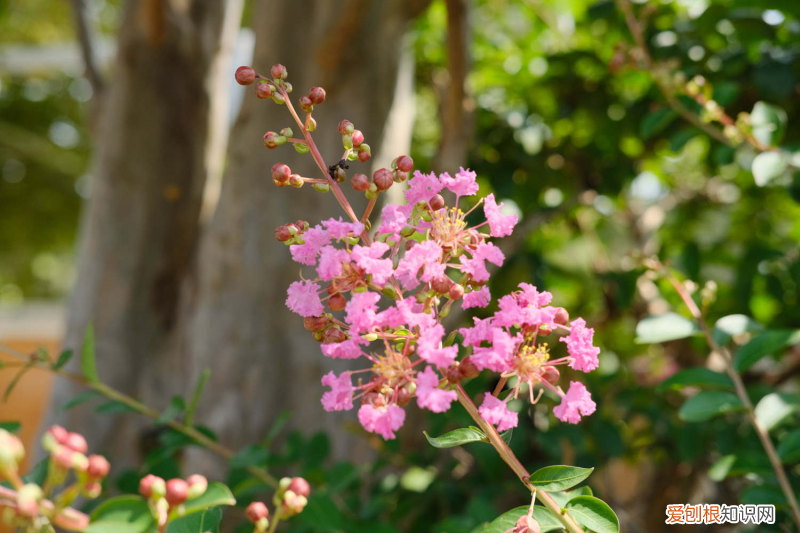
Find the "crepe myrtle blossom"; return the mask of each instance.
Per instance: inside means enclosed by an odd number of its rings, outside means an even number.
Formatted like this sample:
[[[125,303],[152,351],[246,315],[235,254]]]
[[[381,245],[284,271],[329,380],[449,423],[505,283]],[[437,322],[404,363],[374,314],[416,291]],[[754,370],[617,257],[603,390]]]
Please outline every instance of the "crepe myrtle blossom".
[[[465,394],[460,383],[489,371],[514,384],[505,396],[486,394],[477,412],[501,431],[517,426],[519,415],[508,408],[508,402],[522,394],[535,404],[545,391],[562,400],[553,413],[564,422],[575,423],[596,409],[587,389],[573,380],[565,393],[559,384],[561,366],[586,373],[598,367],[599,349],[593,346],[593,332],[580,317],[571,322],[565,309],[551,305],[552,295],[525,283],[494,302],[487,281],[505,263],[505,255],[494,239],[512,235],[519,217],[508,213],[492,192],[480,198],[476,172],[462,168],[453,174],[414,171],[413,159],[404,155],[369,176],[354,170],[347,188],[348,170],[372,157],[363,132],[347,119],[337,124],[344,151],[338,163],[327,165],[310,135],[318,129],[312,111],[325,100],[325,90],[316,87],[298,102],[304,121],[291,101],[286,68],[278,64],[265,76],[246,68],[236,71],[239,83],[256,85],[256,96],[286,106],[300,130],[296,137],[290,127],[265,133],[264,144],[271,149],[287,144],[314,159],[322,177],[304,177],[277,161],[270,172],[275,186],[300,188],[307,184],[319,192],[331,192],[347,216],[312,222],[302,220],[286,223],[275,230],[276,239],[289,247],[291,256],[302,270],[302,279],[288,286],[286,307],[303,317],[305,327],[321,345],[324,356],[360,362],[359,369],[330,372],[323,377],[322,407],[328,411],[348,410],[358,405],[358,420],[366,430],[392,440],[405,420],[405,407],[415,399],[419,407],[441,414]],[[487,308],[496,304],[493,314],[457,331],[447,331],[441,322],[456,305],[464,309]],[[404,204],[383,206],[376,228],[369,219],[379,195],[397,184],[404,188]],[[344,189],[364,195],[369,202],[363,216],[356,213]],[[542,340],[556,332],[562,338],[552,347]]]

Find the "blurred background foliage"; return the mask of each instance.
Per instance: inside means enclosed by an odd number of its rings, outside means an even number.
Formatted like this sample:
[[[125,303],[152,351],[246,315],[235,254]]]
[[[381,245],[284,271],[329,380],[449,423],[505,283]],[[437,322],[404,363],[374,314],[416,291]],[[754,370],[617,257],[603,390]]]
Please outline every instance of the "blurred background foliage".
[[[492,286],[493,295],[503,294],[523,279],[554,293],[554,301],[588,320],[603,351],[600,370],[586,377],[599,411],[579,426],[555,423],[546,405],[518,404],[524,415],[511,444],[528,469],[560,463],[599,467],[591,485],[619,514],[626,532],[661,531],[666,503],[694,501],[727,503],[762,500],[741,490],[750,486],[771,487],[770,472],[754,433],[735,416],[694,425],[677,419],[683,395],[655,388],[676,369],[707,365],[708,347],[697,337],[655,346],[636,344],[635,327],[640,318],[673,310],[686,314],[672,290],[641,267],[643,257],[657,256],[696,283],[711,320],[740,312],[774,329],[798,327],[800,286],[800,180],[789,172],[760,187],[749,169],[757,152],[747,143],[734,148],[711,137],[673,111],[655,81],[632,51],[633,41],[620,8],[610,1],[477,0],[472,3],[467,109],[474,128],[465,164],[478,172],[483,193],[493,191],[524,216],[523,229],[506,250],[511,256]],[[74,36],[69,5],[61,0],[5,0],[0,11],[0,306],[18,306],[29,300],[65,298],[71,284],[80,201],[90,193],[90,87],[76,67],[18,68],[9,58],[59,47]],[[330,463],[326,436],[294,433],[270,445],[244,449],[241,460],[305,476],[318,488],[306,512],[294,522],[293,531],[471,532],[507,509],[526,503],[513,475],[488,446],[475,444],[446,451],[420,446],[414,435],[389,443],[374,442],[378,457],[370,464]],[[733,118],[762,101],[783,108],[788,118],[781,146],[798,148],[800,115],[800,4],[791,0],[683,0],[634,4],[652,57],[680,85],[700,74],[713,87],[713,97]],[[447,29],[446,5],[436,0],[415,24],[411,41],[416,64],[416,117],[411,154],[422,170],[432,163],[442,133],[438,115],[449,74],[443,44]],[[775,387],[796,391],[800,352],[791,349],[782,359],[764,359],[744,376],[755,401]],[[119,10],[117,3],[100,0],[88,3],[95,30],[113,39]],[[708,469],[718,458],[735,452],[752,459],[750,467],[728,473],[719,485],[710,484]],[[455,408],[446,415],[427,416],[426,428],[433,435],[470,422]],[[229,481],[243,502],[263,490],[234,467]],[[175,469],[174,457],[162,457],[142,470]],[[696,116],[704,116],[699,105],[684,95],[677,96]],[[475,394],[495,385],[477,380],[469,386]],[[121,490],[131,490],[130,472],[118,482]],[[796,465],[791,480],[800,489]]]

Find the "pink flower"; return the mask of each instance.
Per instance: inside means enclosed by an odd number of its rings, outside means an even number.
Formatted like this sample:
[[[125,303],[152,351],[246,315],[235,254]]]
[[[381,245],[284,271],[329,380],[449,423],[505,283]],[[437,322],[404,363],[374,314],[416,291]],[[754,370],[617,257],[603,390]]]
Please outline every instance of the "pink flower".
[[[346,313],[345,318],[346,322],[351,325],[352,330],[357,333],[369,331],[375,324],[376,318],[377,303],[380,298],[379,293],[369,291],[361,293],[353,293],[345,308]]]
[[[490,227],[490,235],[493,237],[504,237],[510,235],[517,222],[518,218],[516,215],[502,215],[501,210],[504,204],[497,205],[493,193],[485,197],[484,206],[484,212]]]
[[[440,378],[431,367],[426,367],[425,371],[417,373],[417,402],[420,407],[425,408],[436,413],[441,413],[446,411],[450,408],[450,404],[457,399],[457,393],[452,390],[443,390],[438,388]]]
[[[349,261],[350,255],[345,249],[338,249],[331,245],[327,245],[322,247],[320,254],[317,270],[319,277],[324,280],[329,281],[342,275],[342,264]]]
[[[518,426],[518,414],[509,410],[505,402],[487,393],[479,410],[481,417],[488,422],[497,426],[497,430],[501,432],[505,431]]]
[[[443,185],[458,196],[470,196],[476,194],[480,188],[476,182],[476,173],[462,167],[460,167],[460,171],[453,177],[446,173],[440,175],[440,180]]]
[[[495,313],[497,325],[507,327],[517,325],[521,326],[526,325],[534,325],[547,324],[552,326],[558,309],[554,307],[549,307],[539,308],[533,305],[528,305],[526,301],[520,298],[518,294],[509,294],[502,297],[498,300],[499,311]]]
[[[423,174],[419,171],[415,171],[413,178],[408,181],[409,189],[405,191],[405,197],[409,205],[413,205],[419,202],[427,202],[442,190],[443,186],[439,179],[436,177],[435,173],[427,174]]]
[[[501,250],[492,243],[480,243],[472,253],[472,259],[468,259],[465,254],[458,258],[462,264],[461,268],[462,272],[471,274],[474,280],[480,282],[489,280],[489,274],[486,268],[484,261],[488,261],[498,266],[502,265],[505,258]]]
[[[386,243],[380,242],[374,242],[369,246],[355,245],[352,252],[352,258],[356,263],[360,267],[373,276],[373,280],[376,284],[381,285],[385,284],[393,272],[393,264],[391,259],[382,259],[382,257],[390,248]]]
[[[422,329],[432,327],[436,322],[432,315],[421,312],[423,308],[423,304],[417,303],[414,298],[406,298],[395,303],[395,305],[378,314],[376,325],[381,326],[397,327],[402,325],[406,325],[411,328],[419,326]]]
[[[294,282],[288,287],[286,305],[290,310],[304,317],[311,317],[320,316],[324,313],[324,308],[320,300],[318,292],[322,288],[317,284],[306,280]]]
[[[570,357],[573,359],[569,364],[571,368],[585,372],[589,372],[595,369],[599,366],[599,361],[598,356],[600,352],[599,348],[593,346],[593,339],[594,329],[585,327],[585,322],[581,317],[571,322],[571,330],[569,336],[560,338],[561,341],[566,343]]]
[[[552,294],[548,292],[539,292],[535,286],[527,283],[521,283],[518,285],[521,290],[518,294],[520,301],[532,306],[539,307],[545,306],[550,304],[552,300]]]
[[[307,265],[315,265],[317,256],[321,252],[322,247],[330,243],[330,236],[328,231],[323,229],[318,225],[303,233],[303,238],[304,244],[291,245],[290,250],[293,260],[299,263]]]
[[[482,341],[489,341],[492,337],[494,329],[493,326],[494,318],[480,319],[477,317],[473,317],[474,327],[470,328],[462,328],[458,330],[463,336],[465,345],[479,346]]]
[[[356,359],[364,354],[360,347],[362,345],[368,344],[367,342],[359,337],[354,337],[339,343],[322,344],[321,349],[324,355],[332,358],[345,359]]]
[[[396,405],[391,405],[384,407],[377,408],[369,404],[363,404],[358,411],[358,417],[361,424],[367,431],[380,434],[384,439],[389,440],[394,439],[396,436],[394,432],[402,426],[405,418],[405,411]]]
[[[519,339],[511,336],[504,329],[495,327],[492,331],[492,346],[487,348],[485,347],[475,347],[471,359],[480,370],[489,369],[496,372],[504,372],[510,370],[514,355]]]
[[[378,234],[392,234],[395,238],[399,237],[400,233],[407,225],[409,216],[413,210],[413,204],[401,206],[392,204],[388,204],[382,209],[381,218],[382,223],[378,230]]]
[[[328,231],[332,239],[342,239],[348,237],[348,234],[360,235],[364,230],[364,225],[360,222],[344,222],[340,216],[338,220],[333,218],[323,221],[322,223]]]
[[[481,289],[465,294],[462,301],[462,307],[465,309],[475,307],[485,307],[491,302],[491,295],[488,286],[483,286]]]
[[[354,390],[350,374],[346,372],[343,373],[337,378],[332,370],[322,378],[322,385],[331,387],[331,391],[325,392],[322,397],[321,401],[323,406],[326,411],[350,410],[353,406],[352,394]]]
[[[422,328],[418,342],[418,355],[424,360],[441,368],[445,368],[451,365],[457,356],[458,350],[457,346],[441,347],[442,338],[445,332],[444,327],[440,324],[436,324],[430,327]]]
[[[563,398],[561,404],[553,408],[553,412],[561,421],[576,424],[581,420],[581,415],[588,416],[594,413],[596,409],[596,404],[591,399],[591,395],[583,384],[579,382],[571,381],[569,390]]]
[[[417,274],[423,266],[425,269],[420,279],[425,282],[430,281],[436,277],[444,275],[445,267],[441,262],[442,252],[441,246],[437,243],[433,241],[425,241],[407,250],[402,260],[399,262],[396,274],[405,289],[412,289],[419,285],[417,278]]]

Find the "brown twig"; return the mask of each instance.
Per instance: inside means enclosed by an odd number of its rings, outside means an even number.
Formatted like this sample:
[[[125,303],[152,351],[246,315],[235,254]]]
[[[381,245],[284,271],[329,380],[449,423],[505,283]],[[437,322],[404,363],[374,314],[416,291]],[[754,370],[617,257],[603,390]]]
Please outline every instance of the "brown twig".
[[[95,95],[99,95],[103,89],[104,83],[97,68],[91,34],[85,13],[85,5],[84,0],[71,0],[75,22],[77,36],[85,67],[85,74],[91,85]]]

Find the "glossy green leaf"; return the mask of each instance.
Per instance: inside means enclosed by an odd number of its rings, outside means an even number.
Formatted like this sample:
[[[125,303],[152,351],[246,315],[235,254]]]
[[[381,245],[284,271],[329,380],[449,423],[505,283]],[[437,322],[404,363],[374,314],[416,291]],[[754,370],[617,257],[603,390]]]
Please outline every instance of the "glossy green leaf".
[[[69,400],[61,406],[61,411],[65,411],[91,400],[101,395],[98,391],[90,390],[77,395]]]
[[[721,345],[727,344],[734,336],[749,332],[756,332],[763,329],[762,325],[746,315],[740,314],[734,314],[720,318],[715,324],[712,333],[714,340]]]
[[[99,382],[96,366],[95,345],[93,325],[90,322],[87,326],[81,352],[81,367],[83,374],[90,382],[97,383]]]
[[[50,367],[54,370],[58,370],[65,366],[71,359],[74,353],[72,350],[64,350],[60,355],[57,361]]]
[[[682,316],[675,313],[667,313],[665,314],[648,317],[640,321],[636,328],[636,337],[635,342],[642,344],[658,343],[685,338],[699,333],[699,329],[694,322]]]
[[[167,533],[204,533],[208,532],[215,533],[219,532],[219,526],[222,519],[222,511],[218,506],[204,511],[196,513],[179,518],[170,523],[167,529]]]
[[[765,356],[777,353],[785,347],[800,342],[800,330],[770,330],[760,333],[754,337],[737,351],[734,357],[734,366],[738,372],[743,372],[749,369]]]
[[[566,490],[580,483],[590,476],[593,470],[592,468],[581,468],[572,466],[556,465],[543,468],[530,475],[530,484],[536,488],[550,492]]]
[[[95,413],[106,414],[114,414],[135,413],[139,412],[132,407],[116,400],[112,400],[101,404],[95,408]]]
[[[231,506],[237,503],[231,491],[225,484],[218,482],[211,482],[204,494],[197,498],[190,500],[185,503],[186,515],[202,511],[217,506]]]
[[[661,391],[672,390],[678,390],[688,386],[705,388],[724,389],[734,389],[733,383],[727,375],[713,371],[707,368],[702,367],[685,369],[677,372],[665,380],[658,386],[657,390]]]
[[[740,503],[747,505],[774,505],[778,508],[786,507],[787,501],[785,496],[779,487],[771,485],[756,485],[745,488],[739,495]]]
[[[0,423],[0,429],[7,431],[11,433],[18,433],[21,428],[21,423],[16,421],[4,421]]]
[[[788,159],[785,154],[778,152],[762,152],[755,157],[753,161],[751,170],[756,184],[762,187],[767,185],[774,180],[784,175],[788,167]]]
[[[513,434],[513,428],[499,434],[501,438],[506,444],[510,444]]]
[[[486,442],[486,435],[476,428],[460,428],[449,432],[439,437],[430,437],[427,432],[423,432],[426,438],[431,445],[437,448],[450,448],[473,442]]]
[[[800,462],[800,428],[785,435],[778,444],[777,449],[778,455],[783,463],[790,464]]]
[[[640,126],[640,133],[642,138],[646,140],[666,129],[679,115],[670,107],[665,107],[652,112],[645,116],[642,120]]]
[[[781,393],[772,393],[763,397],[755,407],[755,414],[756,418],[768,431],[773,429],[796,411],[800,405],[800,396],[795,394]]]
[[[561,508],[565,507],[568,502],[573,499],[580,496],[591,496],[594,494],[589,486],[583,486],[572,490],[559,492],[549,492],[550,495]]]
[[[742,452],[738,454],[732,454],[724,456],[717,461],[709,468],[708,475],[711,480],[719,482],[726,478],[751,474],[762,475],[769,475],[773,472],[772,467],[766,455],[763,452],[758,451],[754,452]]]
[[[172,420],[182,413],[186,408],[186,404],[183,398],[179,396],[173,396],[170,404],[159,417],[155,422],[156,425],[163,424]]]
[[[521,506],[506,512],[487,525],[480,533],[504,533],[513,527],[521,516],[528,514],[529,506]],[[533,518],[539,523],[542,533],[562,530],[563,526],[548,510],[540,506],[534,506]]]
[[[688,422],[700,422],[705,421],[728,412],[738,410],[743,408],[742,404],[738,397],[733,393],[720,391],[703,391],[688,399],[681,407],[678,414],[681,419]]]
[[[566,508],[571,516],[581,525],[597,533],[618,533],[620,529],[618,518],[611,508],[603,501],[592,496],[580,496],[571,500],[567,504]]]
[[[83,533],[149,533],[155,526],[149,507],[145,500],[138,496],[129,495],[110,499],[99,506],[92,512],[90,525],[85,529]]]

